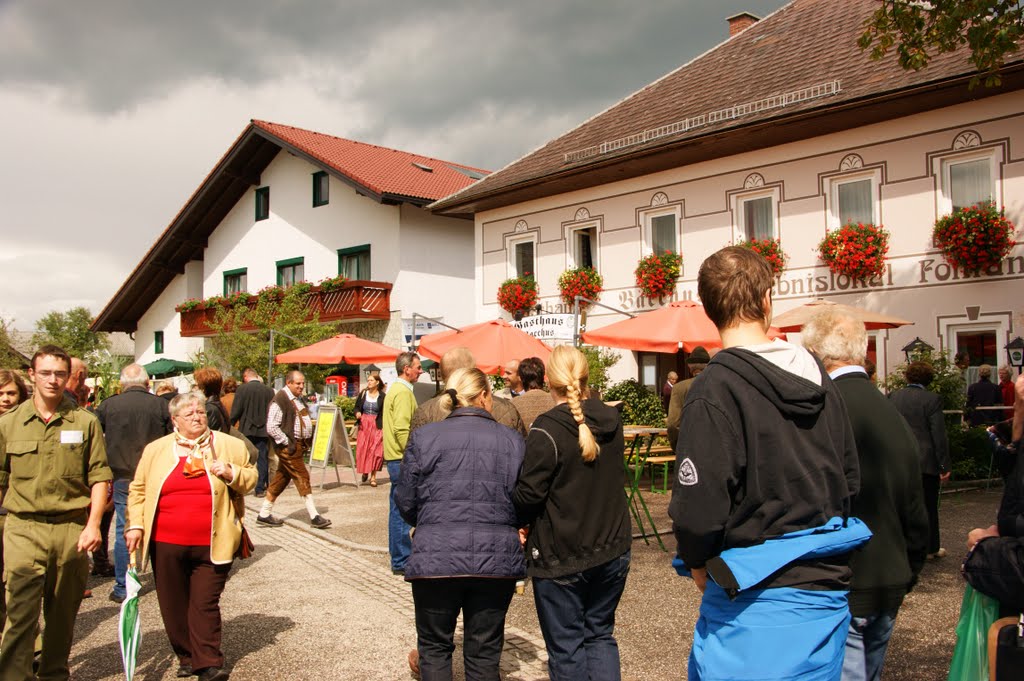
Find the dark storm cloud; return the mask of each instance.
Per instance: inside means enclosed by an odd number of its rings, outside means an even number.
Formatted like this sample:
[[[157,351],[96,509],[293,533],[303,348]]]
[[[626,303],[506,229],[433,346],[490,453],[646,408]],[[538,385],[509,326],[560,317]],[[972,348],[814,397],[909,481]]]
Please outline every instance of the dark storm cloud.
[[[83,4],[53,0],[10,0],[0,5],[0,83],[8,85],[52,85],[72,103],[102,114],[124,111],[197,79],[215,79],[235,87],[301,79],[322,93],[356,101],[378,120],[372,132],[395,126],[425,130],[469,120],[487,108],[518,111],[542,118],[568,113],[582,120],[726,38],[726,16],[745,9],[764,16],[782,4],[782,0],[652,0],[648,2],[605,2],[590,0],[529,0],[522,2],[427,2],[406,0],[326,2],[220,0],[213,2],[91,0]]]

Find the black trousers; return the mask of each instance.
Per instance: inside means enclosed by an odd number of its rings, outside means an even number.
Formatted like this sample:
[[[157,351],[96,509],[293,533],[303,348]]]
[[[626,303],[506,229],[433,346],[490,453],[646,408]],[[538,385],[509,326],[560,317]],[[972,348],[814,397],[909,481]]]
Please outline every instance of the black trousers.
[[[940,476],[936,475],[922,474],[923,493],[924,503],[928,517],[929,529],[927,554],[937,553],[940,547],[939,520],[938,510],[939,502]]]
[[[183,546],[153,541],[150,550],[151,561],[160,610],[171,646],[180,663],[189,665],[196,671],[211,667],[223,667],[224,659],[221,647],[221,617],[219,602],[231,568],[231,564],[213,564],[210,560],[210,546]]]
[[[454,635],[458,614],[462,610],[464,627],[463,651],[466,681],[498,681],[500,660],[504,642],[505,617],[515,589],[515,579],[476,578],[457,578],[418,579],[411,582],[415,607],[415,617],[418,639],[419,662],[422,681],[452,681],[452,654],[454,650]]]

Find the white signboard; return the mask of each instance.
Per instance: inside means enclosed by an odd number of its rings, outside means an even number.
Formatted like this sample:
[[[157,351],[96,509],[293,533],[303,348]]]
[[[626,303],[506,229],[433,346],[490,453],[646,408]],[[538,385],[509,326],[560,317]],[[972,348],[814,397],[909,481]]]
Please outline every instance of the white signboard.
[[[574,316],[570,314],[543,314],[525,317],[520,321],[511,321],[510,324],[543,341],[552,341],[556,340],[567,341],[573,341],[574,323]]]
[[[447,330],[447,327],[432,321],[424,319],[416,319],[416,339],[419,340],[422,336],[441,331]],[[403,333],[406,345],[412,341],[413,323],[412,318],[403,318],[402,323]]]

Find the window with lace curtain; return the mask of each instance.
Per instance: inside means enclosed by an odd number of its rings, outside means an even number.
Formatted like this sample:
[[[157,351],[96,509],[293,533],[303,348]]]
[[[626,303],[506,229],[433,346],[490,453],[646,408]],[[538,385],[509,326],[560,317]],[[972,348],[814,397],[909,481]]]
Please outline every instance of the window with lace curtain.
[[[878,191],[881,180],[881,169],[876,169],[852,175],[839,175],[828,179],[826,197],[829,229],[835,229],[848,224],[879,224]]]
[[[755,197],[740,199],[740,208],[741,230],[746,240],[775,239],[775,209],[773,195]]]
[[[990,158],[976,158],[962,161],[947,160],[944,164],[946,184],[946,194],[952,211],[994,199],[994,188],[992,178],[992,162]]]

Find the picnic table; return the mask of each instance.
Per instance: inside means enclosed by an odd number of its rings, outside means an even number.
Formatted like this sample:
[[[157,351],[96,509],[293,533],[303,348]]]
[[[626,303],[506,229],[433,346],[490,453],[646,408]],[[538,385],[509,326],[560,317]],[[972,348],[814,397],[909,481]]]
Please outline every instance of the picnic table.
[[[643,496],[640,484],[643,472],[647,466],[655,440],[659,437],[667,437],[667,429],[663,428],[640,426],[624,426],[625,450],[624,463],[629,487],[626,492],[630,510],[639,530],[639,535],[649,545],[648,537],[653,536],[663,551],[667,551]],[[646,517],[651,531],[649,533],[643,517]]]

